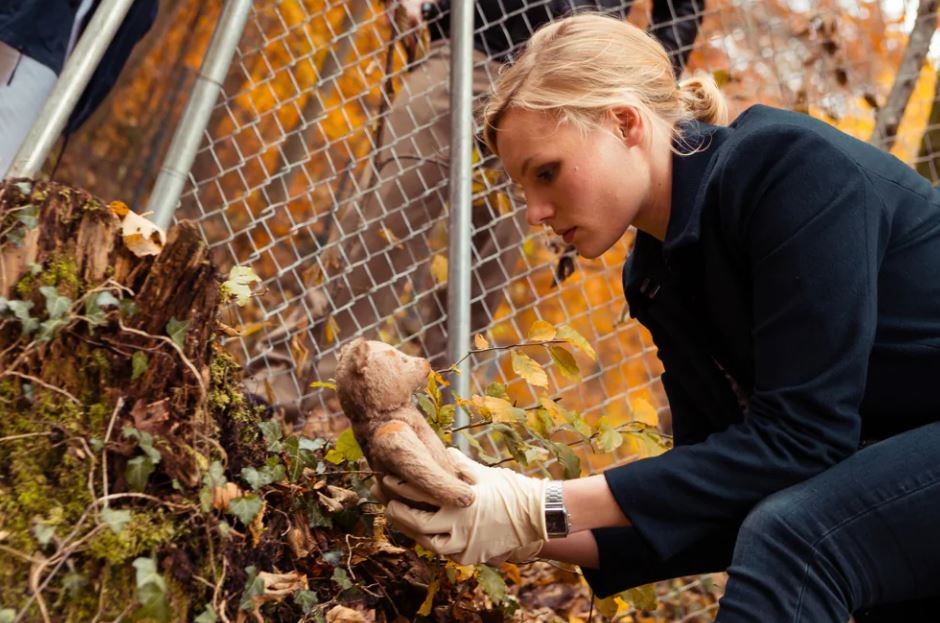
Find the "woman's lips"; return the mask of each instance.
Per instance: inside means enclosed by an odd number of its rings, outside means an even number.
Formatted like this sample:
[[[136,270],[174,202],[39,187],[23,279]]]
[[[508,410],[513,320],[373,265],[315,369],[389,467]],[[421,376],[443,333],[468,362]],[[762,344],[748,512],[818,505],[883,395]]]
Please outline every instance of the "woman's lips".
[[[575,232],[578,227],[572,227],[564,232],[562,236],[563,239],[566,244],[571,244],[573,240]]]

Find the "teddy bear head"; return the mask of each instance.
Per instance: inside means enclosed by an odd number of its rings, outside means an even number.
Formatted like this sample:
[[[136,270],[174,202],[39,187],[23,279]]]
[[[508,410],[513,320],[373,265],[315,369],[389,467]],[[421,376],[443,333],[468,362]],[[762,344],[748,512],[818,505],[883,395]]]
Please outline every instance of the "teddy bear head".
[[[359,338],[340,349],[336,375],[337,392],[344,411],[351,420],[369,417],[370,412],[393,410],[409,403],[413,392],[424,385],[431,368],[426,358],[408,356],[394,347],[379,341],[369,341]]]

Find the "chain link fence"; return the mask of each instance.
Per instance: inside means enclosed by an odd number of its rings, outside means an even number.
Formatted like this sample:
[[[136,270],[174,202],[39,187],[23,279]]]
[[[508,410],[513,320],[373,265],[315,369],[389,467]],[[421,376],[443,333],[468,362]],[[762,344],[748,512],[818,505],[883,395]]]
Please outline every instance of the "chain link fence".
[[[259,0],[254,4],[175,217],[197,220],[222,267],[251,266],[262,279],[261,293],[249,307],[228,309],[229,348],[246,367],[250,389],[318,433],[333,433],[345,426],[332,392],[310,386],[331,378],[338,347],[359,335],[381,340],[429,357],[437,368],[446,367],[446,302],[449,127],[448,112],[449,49],[446,40],[432,39],[428,24],[410,27],[401,12],[369,0]],[[733,116],[757,101],[817,115],[861,138],[868,138],[901,61],[914,4],[898,3],[785,0],[670,0],[662,2],[625,2],[614,8],[635,24],[672,37],[685,72],[710,72],[729,95]],[[614,426],[637,420],[670,430],[668,405],[658,379],[662,369],[649,335],[625,310],[620,275],[632,236],[596,261],[579,260],[562,242],[525,224],[521,200],[491,156],[478,144],[473,174],[472,283],[472,332],[484,335],[492,346],[518,343],[535,319],[568,324],[584,335],[598,353],[597,363],[579,357],[583,378],[576,383],[549,370],[553,395],[591,421],[605,416]],[[909,163],[932,167],[932,149],[924,132],[934,99],[935,73],[928,58],[892,149]],[[487,356],[472,359],[472,392],[499,381],[520,405],[537,399],[511,371],[507,357]],[[645,445],[625,442],[612,457],[582,451],[583,471],[593,473],[646,454]],[[502,60],[477,50],[473,59],[474,98],[480,103]],[[506,18],[506,30],[539,4],[547,10],[549,2],[534,0]],[[676,612],[674,620],[705,620],[714,615],[714,604],[696,612]],[[694,40],[683,42],[679,32],[688,20],[702,23]],[[670,591],[705,590],[695,582]]]

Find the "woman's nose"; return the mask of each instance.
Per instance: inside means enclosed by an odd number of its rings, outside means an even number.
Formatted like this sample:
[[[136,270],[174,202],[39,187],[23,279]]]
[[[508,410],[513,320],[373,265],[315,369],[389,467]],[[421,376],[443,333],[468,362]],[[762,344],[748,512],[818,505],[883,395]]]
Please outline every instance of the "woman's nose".
[[[553,210],[549,201],[529,195],[526,195],[526,219],[529,225],[536,226],[545,224],[553,215]]]

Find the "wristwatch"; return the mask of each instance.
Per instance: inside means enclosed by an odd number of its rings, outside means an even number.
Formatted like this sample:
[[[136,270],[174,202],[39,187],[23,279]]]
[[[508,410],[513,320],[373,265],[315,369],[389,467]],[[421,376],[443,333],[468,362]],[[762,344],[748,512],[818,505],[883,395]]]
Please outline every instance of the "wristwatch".
[[[547,534],[549,538],[561,538],[566,537],[569,533],[570,524],[568,512],[564,503],[563,492],[563,486],[561,481],[549,481],[545,487],[545,515]]]

